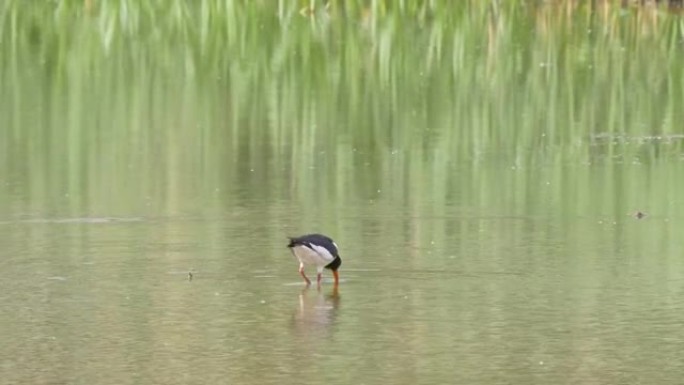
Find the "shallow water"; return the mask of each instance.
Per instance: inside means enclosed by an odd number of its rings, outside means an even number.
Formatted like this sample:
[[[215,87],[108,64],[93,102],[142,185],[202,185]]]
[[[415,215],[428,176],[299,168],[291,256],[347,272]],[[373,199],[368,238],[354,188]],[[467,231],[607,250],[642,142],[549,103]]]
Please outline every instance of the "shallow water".
[[[555,7],[546,2],[415,2],[384,8],[385,2],[336,2],[309,15],[294,2],[168,2],[8,2],[0,11],[0,381],[13,384],[538,384],[681,384],[684,371],[684,178],[684,138],[681,127],[684,80],[680,17],[655,8]],[[304,288],[286,237],[319,231],[335,239],[343,259],[337,291],[327,273],[321,287]]]
[[[603,216],[568,217],[550,213],[546,217],[489,216],[460,214],[403,218],[368,214],[363,206],[357,206],[339,220],[334,235],[343,259],[339,289],[335,290],[328,275],[320,287],[305,288],[297,275],[297,264],[287,249],[285,234],[295,233],[289,210],[283,207],[259,221],[173,217],[101,223],[58,218],[2,224],[2,274],[3,375],[5,383],[282,383],[294,382],[309,383],[500,383],[675,383],[684,363],[678,354],[684,342],[682,323],[684,276],[675,241],[666,237],[677,218],[649,217],[639,220],[627,215],[610,220]]]

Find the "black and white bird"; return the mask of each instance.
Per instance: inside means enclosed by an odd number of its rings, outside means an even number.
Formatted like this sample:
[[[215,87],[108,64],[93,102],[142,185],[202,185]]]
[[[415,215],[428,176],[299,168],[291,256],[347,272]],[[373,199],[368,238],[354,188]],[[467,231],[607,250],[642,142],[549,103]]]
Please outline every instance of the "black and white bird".
[[[309,234],[298,237],[289,237],[290,241],[288,245],[294,256],[300,261],[299,272],[308,285],[312,283],[305,274],[304,269],[306,265],[315,265],[317,269],[317,283],[320,285],[323,270],[326,268],[332,270],[335,285],[339,285],[339,279],[338,270],[341,264],[341,259],[339,255],[337,246],[331,238],[321,234]]]

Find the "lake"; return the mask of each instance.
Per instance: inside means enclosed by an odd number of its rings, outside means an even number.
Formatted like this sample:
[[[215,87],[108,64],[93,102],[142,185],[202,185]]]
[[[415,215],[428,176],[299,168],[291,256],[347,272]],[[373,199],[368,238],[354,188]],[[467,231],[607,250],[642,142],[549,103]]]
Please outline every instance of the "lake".
[[[0,8],[0,271],[0,328],[0,383],[60,384],[209,383],[256,384],[320,383],[347,384],[679,384],[684,373],[684,240],[684,110],[684,53],[681,15],[664,7],[481,2],[338,2],[311,8],[295,2],[153,0],[146,7],[132,2],[8,2]],[[286,237],[315,232],[331,235],[341,249],[340,287],[334,288],[327,270],[321,287],[304,287]]]

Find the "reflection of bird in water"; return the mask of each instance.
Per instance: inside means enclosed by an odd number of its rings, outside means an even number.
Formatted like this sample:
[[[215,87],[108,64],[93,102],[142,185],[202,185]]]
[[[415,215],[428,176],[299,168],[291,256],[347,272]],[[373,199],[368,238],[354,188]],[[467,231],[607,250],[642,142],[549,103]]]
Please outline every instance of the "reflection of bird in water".
[[[320,337],[320,334],[327,334],[331,325],[333,325],[335,321],[340,302],[340,298],[337,286],[334,286],[331,293],[325,295],[319,288],[315,291],[310,291],[308,286],[299,293],[298,303],[298,307],[293,317],[293,325],[296,332],[308,338],[313,335]]]
[[[341,259],[339,256],[337,246],[333,240],[325,235],[317,234],[310,234],[297,237],[291,237],[288,246],[300,263],[299,272],[307,284],[307,287],[311,282],[304,272],[305,265],[315,265],[317,268],[317,282],[320,287],[320,285],[324,268],[332,270],[335,286],[339,285],[339,276],[337,271],[341,264]]]

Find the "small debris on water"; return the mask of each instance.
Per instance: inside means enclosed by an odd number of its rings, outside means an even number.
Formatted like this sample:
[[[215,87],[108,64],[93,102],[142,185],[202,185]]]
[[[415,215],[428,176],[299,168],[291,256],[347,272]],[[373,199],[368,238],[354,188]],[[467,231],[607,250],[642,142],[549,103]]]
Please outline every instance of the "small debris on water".
[[[265,300],[261,300],[260,302],[261,304],[265,304],[267,302]]]
[[[188,280],[191,281],[193,280],[193,274],[192,272],[188,272]]]
[[[634,218],[638,219],[642,219],[648,215],[640,211],[636,211],[633,215]]]

